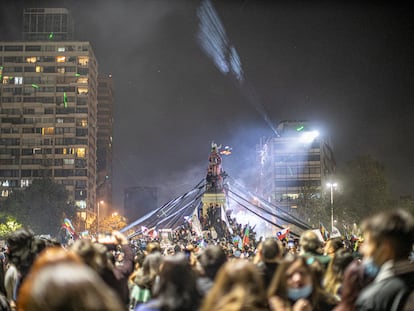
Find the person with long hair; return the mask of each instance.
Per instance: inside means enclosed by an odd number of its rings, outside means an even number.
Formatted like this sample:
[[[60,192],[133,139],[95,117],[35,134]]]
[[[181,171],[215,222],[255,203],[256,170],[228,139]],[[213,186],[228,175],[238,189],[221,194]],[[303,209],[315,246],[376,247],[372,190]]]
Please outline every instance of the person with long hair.
[[[133,310],[137,305],[141,303],[145,303],[150,300],[153,295],[153,289],[155,281],[158,276],[163,257],[160,252],[155,252],[147,255],[144,260],[142,267],[138,271],[133,281],[133,285],[130,289],[130,309]]]
[[[17,311],[43,311],[47,310],[52,311],[94,311],[98,310],[103,311],[122,311],[126,309],[119,298],[113,290],[107,286],[95,271],[83,264],[72,262],[62,262],[52,265],[47,265],[36,272],[33,278],[29,277],[24,280],[17,303]]]
[[[189,263],[188,259],[182,252],[173,256],[168,256],[164,259],[160,269],[159,280],[155,284],[153,292],[154,298],[144,304],[139,304],[135,309],[135,311],[194,311],[198,310],[201,298],[196,286],[196,278],[195,273]]]
[[[53,247],[43,251],[37,258],[20,288],[17,303],[17,311],[76,311],[80,310],[85,311],[124,311],[126,309],[117,295],[100,277],[93,269],[87,266],[77,254],[59,247]]]
[[[284,260],[280,265],[277,272],[270,285],[268,292],[270,309],[276,311],[331,311],[335,305],[335,300],[321,288],[320,284],[314,274],[312,267],[307,262],[305,257],[297,257],[290,260]]]
[[[332,295],[340,302],[342,290],[342,285],[344,277],[344,272],[348,266],[354,259],[351,253],[345,249],[341,249],[336,251],[332,259],[329,264],[323,280],[323,286],[326,291]]]
[[[226,263],[219,271],[214,284],[202,304],[201,311],[243,311],[241,310],[257,311],[268,310],[267,301],[262,278],[256,266],[251,262],[242,259],[238,259]]]

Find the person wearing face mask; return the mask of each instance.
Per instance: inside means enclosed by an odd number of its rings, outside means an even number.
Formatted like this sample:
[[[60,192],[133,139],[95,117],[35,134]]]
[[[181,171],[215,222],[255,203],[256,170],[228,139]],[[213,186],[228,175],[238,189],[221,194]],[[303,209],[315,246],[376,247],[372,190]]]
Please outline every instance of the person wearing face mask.
[[[268,292],[270,309],[274,311],[329,311],[333,309],[335,305],[335,299],[324,291],[317,280],[312,269],[307,263],[305,257],[297,257],[292,260],[284,260],[279,266],[276,274],[272,280]]]
[[[355,309],[360,311],[369,310],[387,311],[404,310],[408,298],[414,291],[414,263],[409,260],[410,255],[414,241],[414,217],[409,213],[403,210],[392,210],[374,215],[362,223],[362,229],[364,233],[364,242],[361,248],[361,252],[363,256],[363,261],[364,273],[376,279],[361,291],[356,301]]]

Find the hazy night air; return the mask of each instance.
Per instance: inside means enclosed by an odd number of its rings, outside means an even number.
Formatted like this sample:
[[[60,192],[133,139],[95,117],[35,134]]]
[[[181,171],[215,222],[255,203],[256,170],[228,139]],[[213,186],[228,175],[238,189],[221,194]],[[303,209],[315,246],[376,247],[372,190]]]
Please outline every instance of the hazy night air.
[[[70,10],[75,21],[75,39],[91,42],[99,63],[99,73],[112,74],[115,88],[114,175],[114,206],[122,206],[123,188],[133,186],[154,186],[160,188],[160,204],[192,188],[206,173],[206,157],[211,141],[232,147],[231,154],[223,158],[227,173],[234,178],[249,183],[256,173],[252,164],[256,158],[255,146],[263,136],[274,135],[271,126],[282,120],[310,120],[320,123],[320,131],[331,135],[338,168],[355,156],[369,154],[384,163],[394,195],[414,195],[414,151],[413,132],[414,22],[407,4],[401,2],[286,1],[211,1],[228,39],[229,74],[221,71],[199,43],[201,1],[179,0],[117,0],[62,0],[52,1],[17,0],[0,2],[0,41],[21,40],[22,11],[24,7],[64,7]]]

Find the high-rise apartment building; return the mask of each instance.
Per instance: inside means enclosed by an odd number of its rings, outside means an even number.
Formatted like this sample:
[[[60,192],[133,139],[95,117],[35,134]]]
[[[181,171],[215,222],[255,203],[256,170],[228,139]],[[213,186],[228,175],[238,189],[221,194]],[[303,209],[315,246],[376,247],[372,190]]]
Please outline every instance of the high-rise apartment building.
[[[63,8],[25,8],[23,14],[23,41],[46,41],[50,40],[59,41],[68,41],[74,39],[74,24],[71,15],[67,9]]]
[[[321,196],[323,192],[323,186],[333,174],[335,169],[335,163],[332,148],[328,138],[323,135],[318,135],[317,130],[314,125],[307,121],[282,121],[277,128],[278,136],[264,139],[260,144],[259,148],[260,162],[260,173],[259,188],[263,197],[275,205],[283,208],[287,211],[298,208],[299,203],[303,196],[307,191],[312,191],[312,195]]]
[[[42,41],[0,42],[0,197],[7,197],[11,192],[27,187],[33,179],[41,177],[50,177],[56,182],[64,185],[88,226],[93,219],[93,213],[96,209],[97,147],[97,135],[98,65],[92,48],[89,42],[73,41],[56,41],[56,37],[52,36],[46,40]],[[38,40],[33,35],[30,40]]]
[[[112,163],[113,113],[113,90],[112,75],[98,76],[98,111],[97,126],[98,126],[97,137],[97,200],[105,202],[104,207],[100,213],[100,217],[104,217],[108,215],[112,208]]]

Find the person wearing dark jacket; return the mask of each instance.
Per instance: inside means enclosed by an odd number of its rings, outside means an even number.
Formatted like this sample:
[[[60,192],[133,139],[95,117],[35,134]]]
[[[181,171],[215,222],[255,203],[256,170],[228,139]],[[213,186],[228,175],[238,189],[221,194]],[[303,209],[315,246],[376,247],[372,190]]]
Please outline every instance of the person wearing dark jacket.
[[[356,301],[356,306],[355,310],[362,311],[368,310],[385,311],[392,311],[403,310],[409,296],[414,290],[414,263],[409,261],[409,256],[411,252],[414,241],[414,217],[409,213],[403,210],[392,210],[380,213],[366,220],[362,224],[362,229],[364,233],[364,240],[361,249],[363,256],[364,269],[366,273],[375,278],[373,282],[362,290]]]

